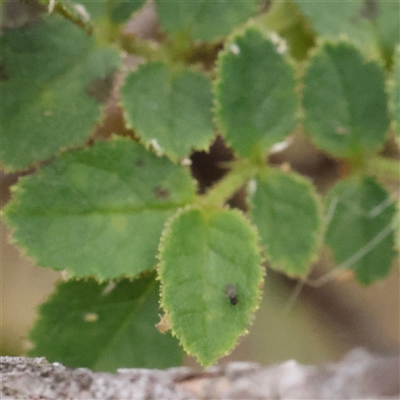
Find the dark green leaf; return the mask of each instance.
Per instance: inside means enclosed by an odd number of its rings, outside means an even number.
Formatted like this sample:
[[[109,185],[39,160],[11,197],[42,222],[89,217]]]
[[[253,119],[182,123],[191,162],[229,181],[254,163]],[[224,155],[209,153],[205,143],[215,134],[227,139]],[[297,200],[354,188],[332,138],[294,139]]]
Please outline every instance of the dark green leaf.
[[[55,155],[63,148],[83,144],[101,115],[102,104],[107,97],[111,88],[113,73],[120,63],[120,58],[117,51],[112,47],[98,48],[95,40],[69,21],[65,20],[58,16],[52,16],[29,25],[14,29],[6,29],[0,37],[1,52],[0,59],[1,76],[0,85],[2,96],[2,114],[0,131],[2,144],[1,159],[7,169],[15,169],[24,168],[30,164]]]
[[[158,321],[158,285],[152,275],[132,281],[125,279],[120,281],[100,284],[93,279],[60,283],[55,293],[40,307],[38,320],[30,333],[30,338],[34,343],[34,348],[28,353],[32,356],[45,356],[49,362],[60,362],[72,368],[85,367],[95,370],[115,372],[119,368],[165,368],[181,365],[183,353],[176,339],[160,333],[154,326]]]

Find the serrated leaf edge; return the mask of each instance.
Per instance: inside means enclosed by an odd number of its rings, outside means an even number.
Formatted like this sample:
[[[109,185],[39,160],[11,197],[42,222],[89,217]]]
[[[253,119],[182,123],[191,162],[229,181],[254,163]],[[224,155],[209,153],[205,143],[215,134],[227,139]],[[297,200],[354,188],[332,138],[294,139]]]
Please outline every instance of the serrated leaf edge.
[[[308,193],[313,199],[317,207],[318,222],[318,226],[313,236],[314,241],[308,262],[309,268],[305,271],[304,275],[289,272],[281,267],[279,263],[275,263],[272,261],[267,247],[262,245],[260,240],[260,245],[265,258],[268,262],[268,266],[272,269],[284,274],[289,277],[303,279],[309,274],[313,263],[316,262],[319,257],[318,249],[320,249],[322,244],[325,230],[325,225],[323,215],[323,202],[321,198],[314,189],[311,179],[296,172],[290,171],[286,171],[276,168],[270,168],[270,170],[277,170],[272,172],[290,175],[293,180],[307,187]],[[246,197],[246,202],[249,207],[249,216],[251,213],[251,208],[253,207],[252,200],[253,193],[249,190],[247,190]],[[257,181],[257,178],[253,179]]]
[[[231,348],[221,354],[214,360],[210,363],[205,362],[196,354],[186,347],[174,330],[173,324],[171,327],[170,333],[178,339],[180,344],[188,355],[194,356],[204,367],[213,364],[218,359],[229,355],[237,345],[241,338],[248,333],[248,328],[253,324],[255,312],[259,309],[262,296],[262,289],[264,285],[264,279],[266,275],[266,270],[263,265],[265,260],[263,254],[260,244],[260,237],[257,229],[245,214],[240,209],[232,209],[227,207],[223,207],[219,210],[228,210],[234,212],[246,221],[254,234],[257,242],[257,246],[260,256],[261,277],[258,288],[258,293],[257,304],[255,308],[249,312],[249,322],[246,328],[242,332],[238,334],[236,341]],[[204,208],[210,208],[210,206],[201,206],[196,204],[194,205],[189,205],[181,208],[172,216],[168,219],[164,227],[159,244],[157,258],[159,261],[157,265],[157,270],[158,274],[156,279],[160,281],[160,308],[166,313],[171,314],[171,311],[167,309],[164,302],[162,293],[163,285],[161,277],[162,261],[160,256],[163,248],[165,239],[174,220],[187,211],[196,209],[200,210]],[[219,207],[211,207],[216,209]]]
[[[300,101],[296,87],[297,86],[295,72],[296,70],[295,63],[291,58],[288,52],[287,45],[283,51],[278,50],[280,45],[286,44],[286,40],[280,36],[277,32],[257,26],[253,20],[249,20],[245,25],[235,30],[228,36],[223,49],[218,53],[215,70],[216,70],[216,77],[213,82],[212,88],[213,96],[213,105],[212,109],[213,115],[213,121],[218,131],[224,139],[225,142],[233,152],[236,158],[241,157],[237,150],[232,146],[232,142],[227,137],[227,127],[219,118],[220,111],[223,107],[218,100],[218,94],[220,91],[220,86],[223,80],[219,73],[223,57],[227,54],[235,52],[234,45],[235,40],[239,37],[243,37],[249,31],[260,33],[263,38],[272,44],[277,54],[281,56],[284,62],[293,68],[295,84],[295,89],[297,100],[297,109],[295,114],[295,118],[298,124],[300,117]],[[263,149],[266,155],[271,151],[271,146]],[[286,140],[293,132],[291,132],[282,140]]]
[[[330,45],[336,47],[344,45],[355,50],[358,54],[363,65],[367,65],[376,64],[383,72],[385,68],[383,60],[376,54],[365,54],[359,46],[358,46],[345,35],[342,35],[337,38],[330,38],[326,36],[321,36],[317,39],[316,46],[310,49],[308,53],[307,60],[302,64],[301,73],[299,78],[301,83],[301,90],[299,90],[300,106],[299,113],[300,117],[299,121],[302,127],[302,131],[308,138],[314,146],[329,156],[330,155],[337,157],[346,158],[348,155],[341,154],[337,154],[336,151],[332,152],[320,147],[313,137],[310,135],[305,127],[306,112],[303,104],[305,84],[304,80],[307,72],[313,60],[317,55],[322,53],[326,45]],[[368,150],[362,149],[367,153],[376,153],[383,149],[385,144],[384,143],[379,146],[375,146],[374,150]],[[388,98],[387,83],[384,88],[386,97]],[[389,107],[387,107],[389,121],[391,120]],[[383,136],[388,137],[389,127],[388,128]]]
[[[166,151],[159,145],[156,138],[148,140],[144,138],[142,132],[135,125],[131,119],[126,108],[126,103],[122,94],[122,90],[125,86],[126,80],[130,75],[135,74],[150,64],[155,65],[159,65],[165,67],[169,75],[175,77],[180,75],[169,68],[167,64],[161,61],[149,61],[138,65],[136,69],[126,74],[124,81],[120,88],[121,92],[118,102],[118,106],[122,109],[125,123],[127,128],[133,130],[137,135],[138,140],[146,149],[159,157],[165,156],[166,157],[175,164],[182,164],[184,159],[188,158],[193,151],[207,151],[216,137],[216,133],[214,128],[213,134],[208,137],[202,136],[201,140],[196,145],[191,147],[190,151],[186,155],[182,157],[172,154],[170,150]],[[187,68],[179,68],[179,71],[184,71],[203,76],[209,79],[204,73]],[[214,123],[213,119],[211,123]]]

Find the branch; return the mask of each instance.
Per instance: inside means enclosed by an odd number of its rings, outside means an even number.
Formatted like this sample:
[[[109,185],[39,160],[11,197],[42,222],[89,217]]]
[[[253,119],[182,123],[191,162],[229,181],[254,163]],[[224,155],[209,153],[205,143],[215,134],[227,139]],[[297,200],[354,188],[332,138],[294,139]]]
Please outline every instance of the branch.
[[[199,373],[185,367],[166,370],[128,369],[120,369],[117,374],[94,372],[84,368],[72,369],[67,368],[58,363],[49,363],[43,358],[1,357],[0,369],[2,374],[1,396],[2,400],[19,399],[102,399],[127,399],[131,400],[152,399],[288,399],[398,399],[400,391],[399,386],[399,356],[376,356],[362,349],[355,349],[338,363],[319,366],[304,366],[292,361],[269,367],[264,367],[251,363],[231,363],[223,367],[213,367]]]

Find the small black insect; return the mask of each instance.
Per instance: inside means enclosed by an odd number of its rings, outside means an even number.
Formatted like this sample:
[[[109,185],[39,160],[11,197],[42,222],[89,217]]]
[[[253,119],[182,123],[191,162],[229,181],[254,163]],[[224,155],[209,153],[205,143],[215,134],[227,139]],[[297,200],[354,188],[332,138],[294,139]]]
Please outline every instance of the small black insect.
[[[231,306],[232,305],[236,305],[238,302],[237,294],[236,285],[232,284],[227,284],[225,290],[226,293],[230,301]]]

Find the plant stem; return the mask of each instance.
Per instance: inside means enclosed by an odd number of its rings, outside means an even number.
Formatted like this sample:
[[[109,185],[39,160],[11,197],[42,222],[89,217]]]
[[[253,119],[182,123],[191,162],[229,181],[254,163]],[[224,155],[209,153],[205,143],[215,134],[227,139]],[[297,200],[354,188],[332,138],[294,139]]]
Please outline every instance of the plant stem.
[[[399,160],[384,157],[380,156],[377,156],[368,161],[368,169],[371,174],[381,177],[399,182],[400,180],[400,164]]]
[[[205,194],[201,196],[199,202],[204,205],[208,205],[221,206],[238,190],[251,179],[254,177],[258,170],[258,166],[246,159],[242,159],[233,163],[231,171],[227,175],[208,190]]]
[[[63,4],[58,1],[50,2],[50,0],[40,0],[40,3],[48,8],[49,12],[50,13],[54,12],[59,14],[63,16],[64,18],[68,19],[85,31],[89,35],[91,35],[93,31],[93,26],[90,22],[85,20],[86,16],[81,14],[79,8],[67,7]],[[31,1],[25,1],[28,2],[33,2]]]

